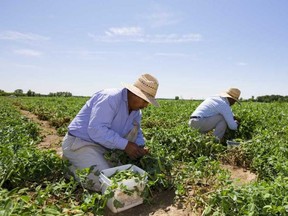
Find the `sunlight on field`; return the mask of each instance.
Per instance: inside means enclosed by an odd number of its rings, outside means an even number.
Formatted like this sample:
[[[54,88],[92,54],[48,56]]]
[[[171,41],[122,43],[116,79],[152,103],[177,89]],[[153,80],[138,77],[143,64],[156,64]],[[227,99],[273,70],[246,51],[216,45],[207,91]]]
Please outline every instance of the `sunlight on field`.
[[[151,154],[138,161],[131,161],[125,154],[116,151],[112,153],[124,164],[133,163],[149,173],[148,186],[146,190],[144,204],[146,211],[164,208],[155,199],[168,191],[172,190],[175,198],[172,202],[186,212],[207,215],[217,214],[224,215],[284,215],[288,213],[287,199],[288,195],[288,108],[287,103],[268,103],[242,102],[242,105],[233,107],[234,113],[242,119],[240,129],[235,133],[229,133],[229,139],[238,139],[241,145],[231,149],[216,143],[211,135],[203,135],[188,127],[188,120],[191,113],[200,102],[189,100],[160,100],[160,108],[149,107],[143,111],[142,129]],[[67,166],[57,154],[56,149],[60,147],[61,141],[46,141],[43,145],[43,140],[51,133],[61,138],[67,132],[67,126],[88,98],[64,97],[55,98],[43,97],[28,98],[24,97],[12,98],[0,97],[0,185],[0,214],[7,215],[90,215],[107,214],[105,195],[89,192],[72,179],[68,180],[63,177]],[[243,171],[242,176],[231,172],[233,169]],[[239,185],[232,180],[236,178],[245,181]],[[133,209],[129,209],[129,214],[133,216]],[[28,116],[27,112],[33,113],[34,117]],[[85,180],[85,171],[82,176]],[[43,127],[47,130],[45,135]],[[44,122],[49,125],[43,126]],[[53,132],[49,131],[52,127]]]

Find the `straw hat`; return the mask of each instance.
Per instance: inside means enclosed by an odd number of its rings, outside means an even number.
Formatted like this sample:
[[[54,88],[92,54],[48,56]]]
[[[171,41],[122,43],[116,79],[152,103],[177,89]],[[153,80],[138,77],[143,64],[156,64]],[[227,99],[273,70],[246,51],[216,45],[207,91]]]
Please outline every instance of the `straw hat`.
[[[228,97],[233,99],[238,102],[241,92],[239,89],[235,88],[230,88],[226,91],[221,93],[220,96],[224,97]]]
[[[140,97],[146,101],[152,104],[157,107],[159,107],[159,105],[155,98],[159,84],[156,78],[149,74],[144,74],[140,76],[133,85],[127,84],[123,84],[123,86],[136,95]]]

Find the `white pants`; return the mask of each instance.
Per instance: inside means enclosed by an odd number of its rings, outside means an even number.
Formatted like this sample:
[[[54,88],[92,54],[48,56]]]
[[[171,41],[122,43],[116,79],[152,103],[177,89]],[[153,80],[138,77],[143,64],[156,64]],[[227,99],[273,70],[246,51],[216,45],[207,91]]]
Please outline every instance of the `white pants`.
[[[63,155],[63,159],[68,159],[71,165],[69,168],[76,180],[79,181],[79,178],[77,177],[76,170],[80,169],[89,168],[93,166],[93,170],[87,177],[87,182],[84,186],[88,189],[95,191],[101,191],[101,185],[99,181],[99,174],[102,170],[113,167],[113,164],[108,161],[104,158],[104,154],[109,150],[105,148],[99,144],[85,141],[79,138],[72,136],[67,133],[64,138],[62,144]],[[132,142],[135,142],[139,128],[138,122],[134,122],[134,126],[130,132],[124,137]]]
[[[62,146],[63,152],[63,159],[68,159],[71,165],[69,168],[73,174],[77,181],[80,181],[76,174],[76,170],[79,169],[89,168],[92,166],[94,167],[92,172],[87,176],[87,183],[85,187],[91,190],[97,191],[101,191],[101,185],[99,181],[99,175],[98,177],[99,172],[105,169],[112,167],[112,165],[104,158],[104,154],[108,151],[104,147],[98,144],[93,143],[85,141],[79,138],[66,134],[63,140]]]
[[[214,129],[213,135],[219,139],[222,139],[225,133],[227,128],[227,124],[223,116],[219,114],[211,117],[199,118],[191,118],[189,121],[189,125],[194,128],[197,129],[202,133],[206,133]]]

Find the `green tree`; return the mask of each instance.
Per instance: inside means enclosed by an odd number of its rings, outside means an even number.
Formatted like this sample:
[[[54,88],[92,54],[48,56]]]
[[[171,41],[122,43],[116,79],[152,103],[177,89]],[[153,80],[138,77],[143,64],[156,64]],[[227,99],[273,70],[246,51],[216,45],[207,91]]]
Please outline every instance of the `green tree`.
[[[18,96],[23,96],[23,90],[21,89],[16,89],[14,92],[15,95]]]
[[[27,96],[35,96],[35,92],[30,90],[30,88],[27,92]]]
[[[7,94],[5,91],[0,89],[0,96],[3,96]]]

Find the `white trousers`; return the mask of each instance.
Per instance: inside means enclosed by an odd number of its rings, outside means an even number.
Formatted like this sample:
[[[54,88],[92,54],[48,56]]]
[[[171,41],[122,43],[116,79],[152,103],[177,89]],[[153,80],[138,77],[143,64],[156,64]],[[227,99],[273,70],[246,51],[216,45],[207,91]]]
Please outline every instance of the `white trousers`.
[[[93,170],[87,177],[87,182],[83,185],[87,188],[94,191],[101,191],[101,185],[99,181],[99,172],[105,169],[112,167],[112,165],[104,158],[104,154],[108,151],[104,147],[98,144],[93,143],[85,141],[79,138],[66,134],[63,140],[62,145],[63,155],[63,159],[68,159],[71,165],[69,169],[75,177],[78,182],[79,178],[77,177],[76,170],[79,169],[89,168],[93,166]]]
[[[81,169],[93,167],[93,171],[87,176],[87,183],[83,184],[85,188],[95,191],[101,191],[101,185],[99,181],[99,174],[102,170],[113,167],[113,164],[108,161],[104,158],[104,154],[109,150],[105,148],[99,144],[85,141],[79,138],[72,136],[67,133],[64,138],[62,144],[63,155],[63,159],[68,159],[71,165],[69,168],[76,180],[79,181],[79,177],[77,175],[76,171]],[[134,126],[130,132],[124,137],[133,143],[136,140],[139,128],[138,122],[134,122]]]
[[[199,118],[191,118],[189,121],[189,125],[194,128],[199,130],[199,132],[204,133],[206,133],[214,129],[213,135],[219,139],[222,139],[225,133],[227,128],[227,124],[223,116],[219,114],[211,117]]]

